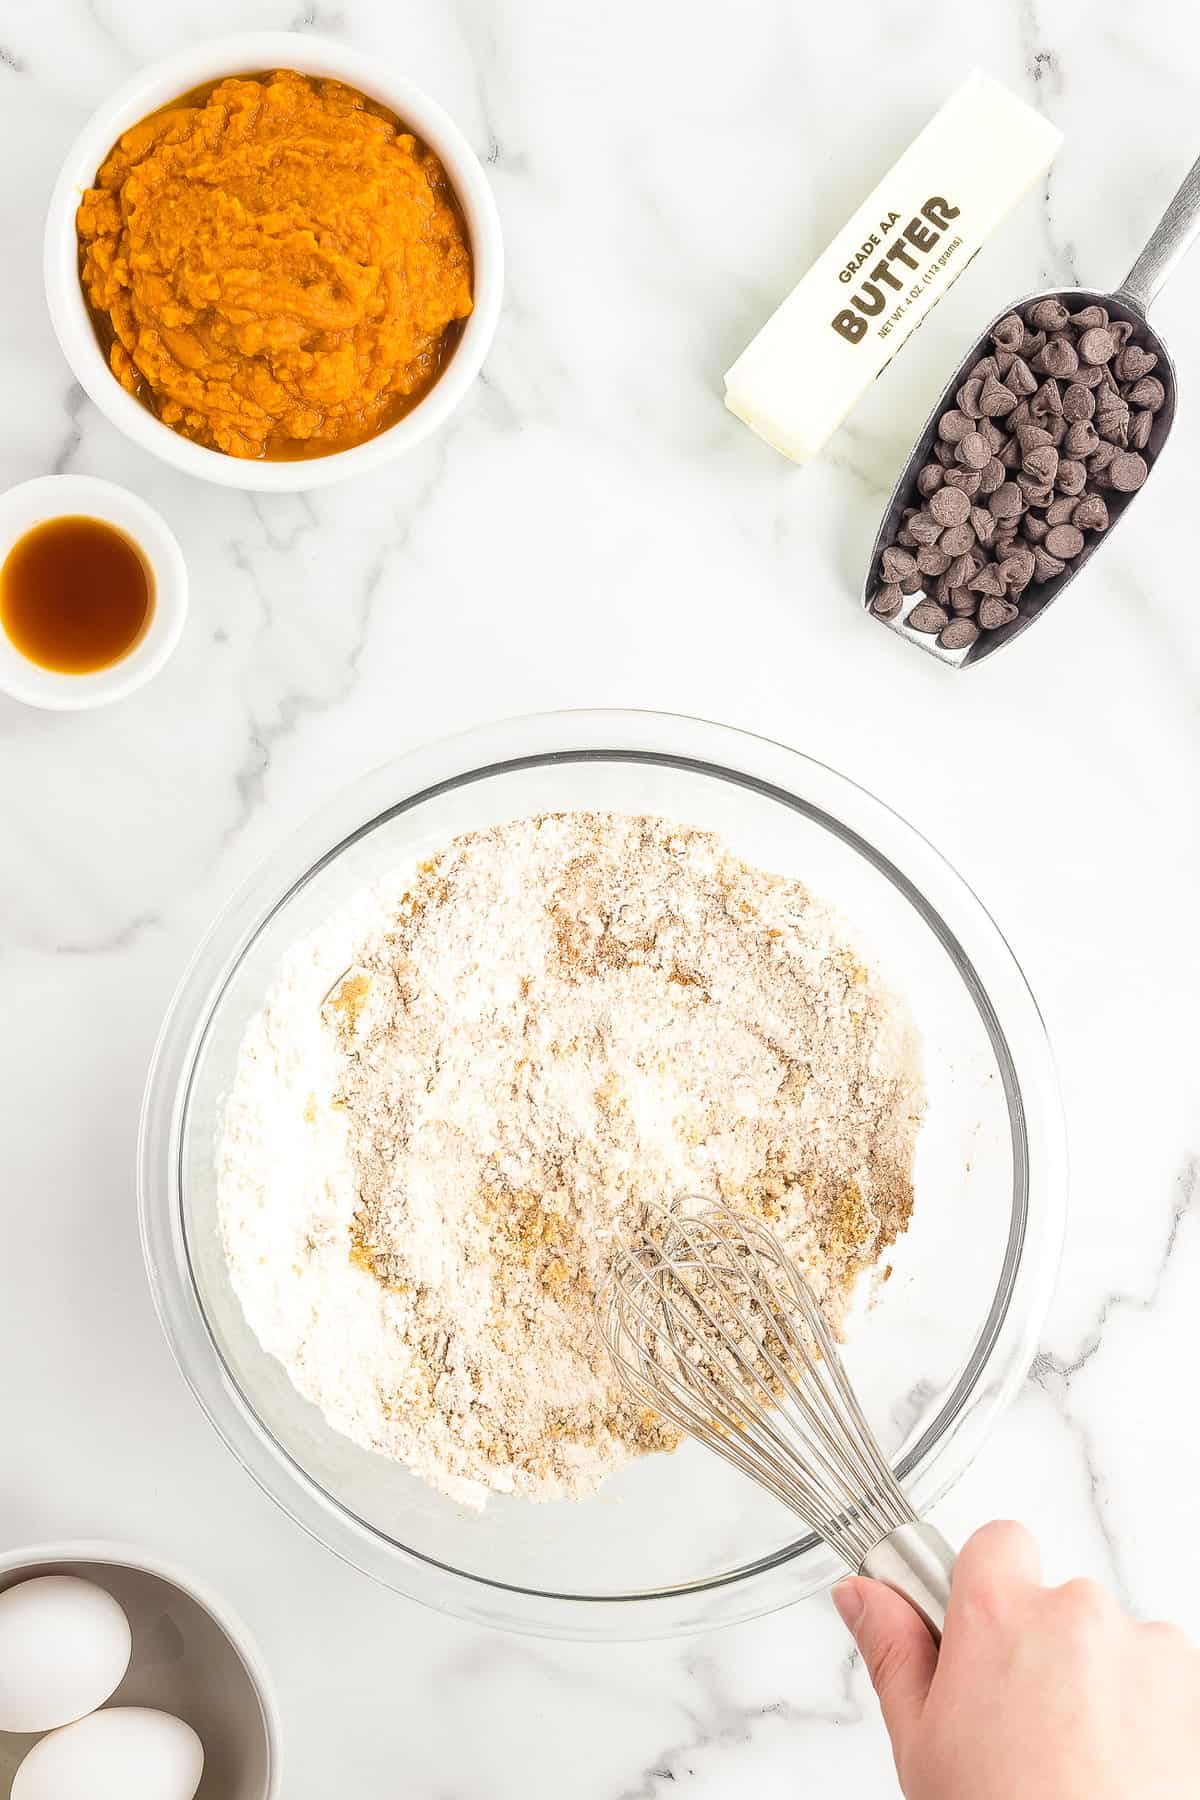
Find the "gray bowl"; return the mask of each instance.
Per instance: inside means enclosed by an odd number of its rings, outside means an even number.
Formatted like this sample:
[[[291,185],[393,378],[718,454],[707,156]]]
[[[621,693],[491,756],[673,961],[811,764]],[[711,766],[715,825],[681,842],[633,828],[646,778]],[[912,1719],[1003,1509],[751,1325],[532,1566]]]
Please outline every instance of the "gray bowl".
[[[245,1629],[225,1605],[176,1568],[149,1553],[116,1544],[71,1542],[29,1547],[0,1556],[0,1592],[40,1575],[66,1574],[88,1581],[110,1593],[124,1608],[132,1630],[133,1648],[129,1669],[107,1706],[149,1706],[179,1716],[197,1732],[205,1751],[205,1767],[196,1800],[277,1800],[281,1792],[281,1759],[277,1709],[261,1659]],[[42,1734],[0,1733],[0,1794],[6,1795],[19,1764]]]

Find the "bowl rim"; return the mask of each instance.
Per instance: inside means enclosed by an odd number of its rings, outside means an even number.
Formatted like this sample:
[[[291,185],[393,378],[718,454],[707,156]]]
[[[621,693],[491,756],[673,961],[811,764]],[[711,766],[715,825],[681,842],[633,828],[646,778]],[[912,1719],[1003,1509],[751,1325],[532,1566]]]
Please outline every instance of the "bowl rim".
[[[156,1310],[182,1373],[210,1421],[249,1474],[300,1526],[354,1566],[409,1597],[477,1623],[543,1636],[615,1640],[677,1635],[759,1615],[828,1585],[844,1568],[809,1534],[745,1566],[655,1593],[584,1595],[535,1591],[442,1564],[378,1531],[337,1500],[295,1461],[245,1399],[216,1342],[194,1280],[181,1210],[182,1137],[192,1072],[214,1009],[249,943],[298,886],[386,813],[406,810],[449,786],[528,763],[614,756],[664,762],[732,778],[830,822],[885,874],[891,872],[951,954],[982,1016],[1001,1066],[1014,1071],[1008,1106],[1014,1138],[1014,1203],[1000,1288],[955,1390],[901,1464],[914,1505],[925,1512],[969,1466],[995,1418],[1024,1380],[1052,1294],[1065,1227],[1066,1143],[1057,1075],[1040,1012],[1012,950],[973,891],[919,832],[857,784],[817,761],[774,741],[685,715],[605,710],[545,714],[498,722],[423,747],[370,772],[334,795],[248,877],[220,913],[191,959],[165,1017],[148,1075],[139,1130],[138,1194],[143,1253]],[[927,900],[913,866],[939,884],[938,907]],[[848,826],[825,799],[847,808],[855,822]],[[808,1552],[804,1581],[791,1565]]]
[[[48,1564],[92,1564],[103,1567],[124,1568],[158,1577],[193,1600],[215,1623],[237,1653],[258,1702],[267,1746],[267,1781],[262,1800],[279,1800],[282,1788],[282,1744],[279,1705],[273,1681],[256,1641],[236,1611],[206,1584],[171,1559],[137,1545],[108,1540],[68,1539],[17,1547],[0,1553],[0,1582],[9,1587],[8,1577],[28,1571],[30,1580],[38,1568]]]
[[[357,48],[304,32],[236,33],[196,43],[141,68],[93,112],[67,151],[53,190],[46,219],[43,256],[45,296],[54,333],[75,378],[104,416],[133,442],[181,472],[228,487],[255,492],[307,492],[384,466],[420,443],[454,412],[482,367],[498,325],[504,274],[503,240],[495,197],[478,157],[451,115],[419,86]],[[474,305],[456,348],[431,389],[406,416],[364,443],[320,457],[279,462],[237,458],[192,442],[161,422],[114,378],[96,339],[79,281],[75,217],[80,197],[118,136],[157,108],[207,80],[276,67],[344,81],[395,112],[440,158],[466,218],[473,259]]]

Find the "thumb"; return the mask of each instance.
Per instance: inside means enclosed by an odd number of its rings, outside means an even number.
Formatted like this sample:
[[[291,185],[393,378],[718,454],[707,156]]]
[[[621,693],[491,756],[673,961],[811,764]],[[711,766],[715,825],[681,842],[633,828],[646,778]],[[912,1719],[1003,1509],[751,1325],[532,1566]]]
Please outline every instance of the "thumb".
[[[894,1751],[899,1751],[902,1741],[915,1729],[937,1666],[937,1650],[924,1622],[904,1598],[880,1582],[864,1578],[841,1581],[833,1590],[833,1601],[843,1621],[854,1638],[876,1692]]]

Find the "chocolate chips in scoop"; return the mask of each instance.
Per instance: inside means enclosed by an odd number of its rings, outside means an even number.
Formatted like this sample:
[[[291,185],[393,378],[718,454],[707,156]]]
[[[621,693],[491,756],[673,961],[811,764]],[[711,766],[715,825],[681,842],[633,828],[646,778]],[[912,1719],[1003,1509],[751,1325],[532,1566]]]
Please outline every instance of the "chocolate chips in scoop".
[[[921,595],[905,622],[951,650],[967,649],[980,635],[1011,623],[1044,583],[1061,574],[1110,523],[1104,493],[1133,494],[1149,474],[1148,447],[1155,415],[1167,400],[1156,357],[1138,341],[1138,329],[1093,303],[1072,314],[1059,299],[1045,299],[999,320],[990,333],[990,349],[976,360],[956,392],[957,404],[941,415],[929,461],[919,472],[905,510],[901,537],[882,553],[871,609],[879,618],[896,618],[908,593]]]

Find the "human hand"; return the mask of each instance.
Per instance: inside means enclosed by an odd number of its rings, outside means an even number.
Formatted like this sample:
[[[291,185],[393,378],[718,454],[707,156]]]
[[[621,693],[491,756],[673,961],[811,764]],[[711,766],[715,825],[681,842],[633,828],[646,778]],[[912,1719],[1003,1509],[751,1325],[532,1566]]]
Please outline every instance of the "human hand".
[[[1200,1654],[1174,1625],[1135,1623],[1098,1585],[1077,1579],[1055,1589],[1041,1586],[1038,1547],[1021,1525],[997,1521],[975,1533],[956,1562],[940,1656],[916,1612],[899,1595],[876,1582],[857,1577],[839,1584],[834,1601],[860,1650],[880,1702],[906,1800],[1154,1800],[1197,1800],[1200,1795]]]

